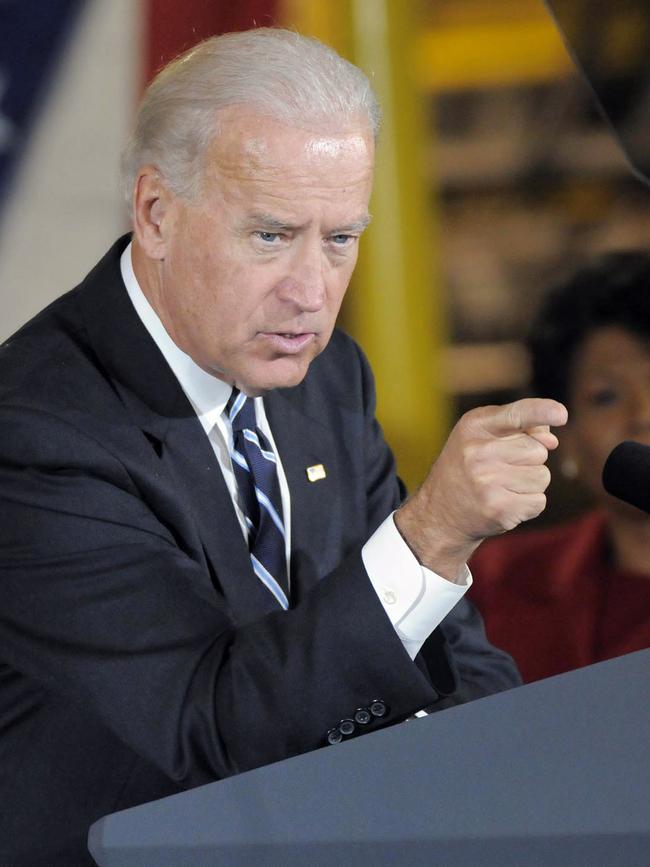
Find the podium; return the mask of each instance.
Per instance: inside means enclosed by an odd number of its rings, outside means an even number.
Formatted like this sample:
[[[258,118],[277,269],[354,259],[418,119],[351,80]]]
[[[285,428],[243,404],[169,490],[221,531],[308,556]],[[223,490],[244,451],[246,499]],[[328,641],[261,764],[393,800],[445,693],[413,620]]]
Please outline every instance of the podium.
[[[100,819],[89,831],[89,849],[100,867],[346,867],[363,863],[376,867],[586,867],[648,867],[650,857],[650,650],[644,650],[398,725]]]

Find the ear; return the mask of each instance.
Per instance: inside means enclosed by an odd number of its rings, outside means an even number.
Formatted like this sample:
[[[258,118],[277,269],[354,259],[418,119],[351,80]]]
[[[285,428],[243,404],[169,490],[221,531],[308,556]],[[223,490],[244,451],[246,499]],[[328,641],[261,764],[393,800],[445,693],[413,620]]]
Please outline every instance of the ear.
[[[163,260],[166,254],[166,243],[174,209],[174,196],[166,185],[158,169],[152,165],[146,165],[140,169],[134,186],[133,197],[133,213],[134,233],[141,248],[150,259]]]

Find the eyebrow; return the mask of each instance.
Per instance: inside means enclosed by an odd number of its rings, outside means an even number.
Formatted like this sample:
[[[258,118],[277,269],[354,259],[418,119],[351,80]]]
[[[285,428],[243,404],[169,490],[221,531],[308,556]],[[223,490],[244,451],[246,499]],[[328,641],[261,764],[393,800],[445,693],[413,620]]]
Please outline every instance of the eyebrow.
[[[252,213],[247,220],[247,224],[252,225],[262,225],[271,230],[277,231],[288,230],[295,230],[299,227],[278,218],[268,213]],[[350,232],[362,232],[370,224],[372,217],[368,214],[350,223],[335,228],[330,234],[342,234]]]
[[[350,232],[353,231],[358,231],[360,232],[366,229],[373,218],[369,214],[349,224],[339,227],[333,234]]]
[[[291,229],[295,228],[293,225],[270,214],[269,213],[252,213],[247,220],[247,224],[252,225],[262,225],[271,229],[276,230]]]

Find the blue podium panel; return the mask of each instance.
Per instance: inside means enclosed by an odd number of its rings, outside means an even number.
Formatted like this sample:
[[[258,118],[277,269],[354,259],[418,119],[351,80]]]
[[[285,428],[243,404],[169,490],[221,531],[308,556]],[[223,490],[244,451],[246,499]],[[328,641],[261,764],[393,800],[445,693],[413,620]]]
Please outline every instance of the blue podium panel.
[[[650,860],[650,649],[460,706],[107,817],[92,825],[88,848],[100,867],[342,867],[366,862],[374,867],[468,867],[492,865],[519,867],[648,867]]]

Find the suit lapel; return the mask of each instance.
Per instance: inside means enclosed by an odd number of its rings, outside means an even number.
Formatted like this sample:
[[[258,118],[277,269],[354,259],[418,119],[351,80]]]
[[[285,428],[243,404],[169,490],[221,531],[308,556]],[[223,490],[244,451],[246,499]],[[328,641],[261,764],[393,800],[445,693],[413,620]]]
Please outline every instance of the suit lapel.
[[[329,568],[328,558],[334,550],[330,539],[337,493],[341,489],[339,461],[336,444],[330,431],[323,423],[303,408],[301,397],[304,385],[293,389],[271,392],[265,399],[266,412],[287,479],[291,498],[291,588],[292,604],[297,604]],[[308,479],[307,469],[321,464],[325,467],[326,477],[313,482]],[[318,562],[313,561],[314,553],[318,558]]]
[[[178,489],[183,491],[194,519],[214,581],[218,584],[226,599],[233,619],[238,623],[248,622],[277,609],[277,603],[253,573],[248,550],[231,498],[209,440],[190,406],[191,415],[173,418],[170,422],[162,449],[161,458]]]
[[[253,619],[276,608],[274,601],[253,573],[247,548],[227,488],[211,445],[192,407],[160,351],[142,324],[128,297],[121,278],[118,260],[129,239],[125,237],[117,242],[86,279],[78,291],[78,299],[88,330],[91,343],[105,374],[111,381],[133,421],[155,445],[156,460],[169,479],[170,488],[184,503],[184,510],[191,514],[214,582],[223,592],[234,620],[239,623]]]
[[[223,477],[209,441],[171,369],[134,310],[121,279],[119,259],[130,237],[121,238],[84,281],[77,296],[98,361],[134,421],[157,446],[155,451],[176,492],[191,513],[215,584],[221,588],[236,623],[251,620],[277,607],[252,571],[248,551]],[[265,399],[266,411],[287,478],[291,496],[292,557],[291,562],[292,604],[296,604],[337,561],[342,515],[340,498],[344,485],[341,477],[339,449],[330,430],[324,423],[324,408],[310,406],[303,386],[272,392]],[[320,464],[325,468],[325,478],[310,482],[306,469]]]

